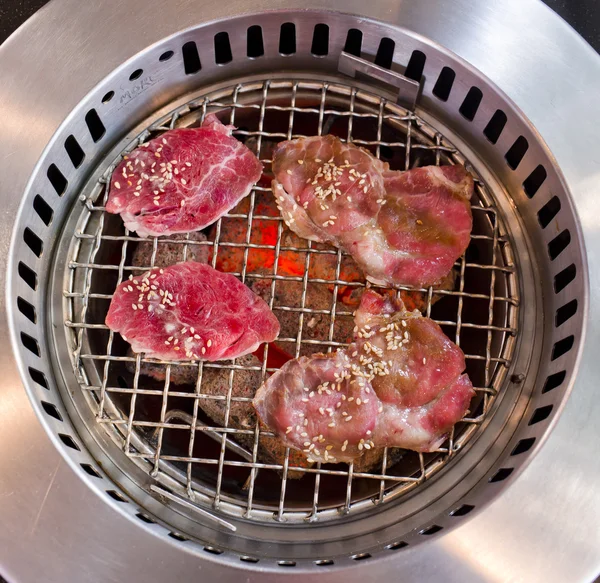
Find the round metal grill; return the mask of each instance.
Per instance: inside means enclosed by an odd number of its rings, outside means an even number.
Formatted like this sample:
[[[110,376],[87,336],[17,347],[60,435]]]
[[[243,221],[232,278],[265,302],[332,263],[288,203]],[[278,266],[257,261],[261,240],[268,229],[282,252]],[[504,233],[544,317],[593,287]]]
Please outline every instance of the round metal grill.
[[[417,115],[373,93],[335,82],[264,80],[236,85],[192,99],[143,131],[104,173],[102,178],[80,195],[83,206],[71,245],[64,277],[64,317],[74,370],[92,412],[126,454],[147,473],[193,504],[256,520],[323,521],[376,506],[408,492],[451,463],[489,417],[494,399],[504,382],[518,334],[519,281],[509,236],[497,209],[494,190],[478,175],[475,168],[438,130]],[[368,467],[317,464],[309,468],[295,466],[288,449],[281,463],[264,463],[259,456],[259,436],[272,435],[256,425],[241,429],[231,409],[252,399],[235,395],[236,383],[253,381],[257,386],[278,367],[278,357],[330,351],[347,344],[344,330],[351,325],[355,299],[361,288],[371,286],[353,269],[351,260],[336,249],[293,238],[273,206],[269,181],[271,145],[284,139],[331,133],[366,148],[398,170],[433,164],[464,163],[477,179],[472,205],[475,226],[468,252],[455,264],[454,279],[435,289],[398,288],[397,293],[435,320],[466,354],[467,372],[477,390],[468,413],[440,449],[427,454],[387,449]],[[154,266],[167,249],[184,260],[203,254],[218,269],[225,265],[250,287],[260,280],[269,292],[268,303],[278,317],[292,323],[275,345],[263,345],[252,359],[210,363],[158,361],[128,352],[127,344],[103,324],[115,285]],[[131,149],[169,129],[197,125],[211,111],[238,128],[233,134],[254,150],[263,163],[266,173],[249,197],[199,237],[140,238],[125,231],[120,218],[105,213],[106,185],[115,164]],[[208,373],[222,377],[226,390],[219,394],[206,391],[203,381]],[[210,402],[224,404],[224,424],[216,424],[204,413]],[[133,259],[140,244],[148,248],[143,261]],[[328,306],[311,301],[316,292],[329,298]],[[277,291],[286,285],[285,303]]]

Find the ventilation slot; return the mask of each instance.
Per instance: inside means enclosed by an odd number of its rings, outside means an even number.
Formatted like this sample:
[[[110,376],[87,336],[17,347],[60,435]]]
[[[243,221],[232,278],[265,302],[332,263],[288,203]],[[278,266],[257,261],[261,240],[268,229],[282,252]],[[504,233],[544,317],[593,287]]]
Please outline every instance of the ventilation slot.
[[[440,531],[443,527],[436,524],[432,524],[429,528],[425,528],[425,529],[419,532],[419,534],[424,534],[422,535],[428,536]]]
[[[63,444],[70,448],[75,450],[80,451],[79,447],[73,439],[68,435],[59,433],[58,436],[61,440]]]
[[[313,36],[312,44],[311,49],[311,53],[315,56],[325,56],[328,54],[329,42],[329,28],[327,24],[320,23],[315,26]]]
[[[334,561],[329,559],[322,559],[324,560],[319,560],[315,561],[315,565],[318,566],[330,566],[334,564]]]
[[[285,560],[281,560],[283,561],[278,561],[278,563],[277,564],[282,567],[294,567],[296,566],[296,562],[295,561]]]
[[[492,144],[496,144],[507,122],[507,117],[505,113],[501,110],[496,110],[496,111],[486,126],[484,130],[484,135]]]
[[[392,543],[384,547],[388,550],[398,550],[407,547],[408,545],[409,544],[404,541],[397,541],[399,542]]]
[[[571,350],[574,344],[574,336],[572,335],[567,337],[556,342],[553,347],[551,359],[553,361],[559,358]]]
[[[264,45],[263,40],[262,29],[259,25],[255,25],[248,28],[247,33],[247,56],[250,58],[258,58],[264,55]]]
[[[569,230],[564,230],[551,241],[548,244],[548,252],[551,260],[555,260],[564,250],[571,242],[571,238]]]
[[[82,463],[80,465],[83,470],[89,475],[93,477],[101,479],[102,477],[90,464]]]
[[[47,176],[51,184],[58,195],[58,196],[62,196],[65,192],[68,185],[68,181],[62,173],[55,164],[51,164],[48,169]]]
[[[426,55],[422,52],[418,50],[414,50],[410,58],[405,71],[404,75],[407,77],[416,81],[420,81],[422,77],[425,64],[426,60]]]
[[[471,505],[465,504],[450,513],[450,516],[459,517],[465,516],[466,515],[472,511],[475,507]]]
[[[363,34],[360,30],[352,28],[348,30],[346,41],[344,47],[344,51],[355,56],[360,57],[361,55],[361,51]]]
[[[23,263],[21,261],[18,265],[18,273],[21,278],[31,289],[36,290],[37,288],[37,276],[36,272]]]
[[[216,64],[221,65],[227,64],[232,61],[232,54],[229,36],[227,32],[220,32],[215,35],[214,40],[215,60]]]
[[[174,53],[174,51],[170,50],[165,52],[160,55],[159,60],[160,62],[164,62],[169,60],[173,57]]]
[[[542,228],[546,228],[558,213],[561,208],[561,204],[559,198],[555,196],[547,202],[538,212],[538,222]]]
[[[40,350],[39,345],[36,339],[29,335],[25,333],[21,332],[20,336],[23,346],[38,357],[40,357]]]
[[[480,89],[476,87],[471,87],[459,109],[459,111],[467,120],[472,121],[474,118],[481,102],[483,95]]]
[[[353,555],[351,558],[356,561],[359,561],[371,558],[371,554],[369,553],[360,553],[362,554]]]
[[[189,41],[182,46],[182,53],[184,64],[184,70],[187,75],[195,74],[201,70],[201,63],[196,44],[194,41]]]
[[[512,170],[516,170],[523,158],[528,149],[528,143],[525,137],[519,136],[512,146],[507,152],[505,156],[506,161],[509,166]]]
[[[529,438],[521,439],[511,453],[511,456],[515,456],[527,452],[532,447],[535,442],[535,438]]]
[[[20,297],[17,297],[17,306],[20,312],[30,321],[35,324],[36,322],[36,311],[33,305],[27,301]]]
[[[547,173],[544,167],[540,165],[538,165],[531,174],[527,177],[523,183],[523,187],[526,194],[529,198],[533,197],[539,189],[547,177]]]
[[[456,75],[454,70],[448,67],[443,67],[433,89],[433,94],[440,100],[445,102],[449,97]]]
[[[37,257],[41,257],[43,250],[43,243],[41,239],[30,229],[26,228],[23,233],[23,240],[31,250]]]
[[[116,501],[123,503],[127,503],[127,500],[116,491],[114,490],[107,490],[106,493],[112,498]]]
[[[101,103],[107,103],[111,101],[114,96],[114,91],[108,91],[103,97],[101,101],[103,102]]]
[[[40,195],[36,195],[33,202],[33,207],[36,212],[43,222],[48,226],[52,222],[53,214],[53,210]]]
[[[185,537],[179,534],[180,533],[171,532],[167,535],[170,537],[181,542],[185,542],[189,540]]]
[[[573,263],[554,276],[554,289],[557,294],[560,292],[574,280],[576,276],[576,268]]]
[[[48,384],[45,375],[40,371],[29,366],[28,371],[31,378],[35,383],[41,386],[46,389],[49,389]]]
[[[141,513],[137,513],[136,516],[139,519],[148,524],[155,524],[155,520],[154,522],[152,519],[145,515]]]
[[[529,422],[530,426],[538,423],[546,419],[550,414],[553,408],[552,404],[546,406],[537,408],[532,416]]]
[[[211,546],[206,546],[202,549],[206,552],[217,555],[221,555],[223,552],[222,550]]]
[[[259,562],[259,559],[254,557],[246,556],[240,556],[240,561],[244,561],[243,562],[255,564]]]
[[[90,135],[94,142],[98,142],[104,135],[106,131],[104,126],[100,118],[95,109],[91,109],[85,116],[85,121],[89,131]]]
[[[500,468],[489,480],[489,482],[492,483],[503,481],[511,475],[513,471],[513,468]]]
[[[296,28],[294,23],[282,23],[280,30],[279,53],[284,56],[288,56],[294,54],[296,51]]]
[[[74,167],[74,168],[78,168],[83,162],[85,158],[84,152],[78,142],[73,135],[70,135],[65,141],[64,147]]]
[[[377,52],[375,60],[375,64],[382,67],[389,69],[392,65],[395,47],[395,42],[389,38],[385,37],[381,39]]]
[[[576,299],[571,300],[571,301],[557,309],[556,313],[555,322],[555,326],[558,327],[563,324],[576,314],[578,307],[578,303]]]
[[[419,534],[427,536],[432,535],[440,531],[444,528],[438,525],[433,525],[419,532]]]
[[[62,422],[63,420],[58,410],[53,404],[44,401],[40,401],[43,408],[46,413],[47,414],[57,420]]]
[[[138,79],[139,78],[140,78],[143,73],[143,70],[141,69],[135,69],[137,70],[133,71],[129,77],[129,81],[133,81]]]
[[[566,371],[561,371],[548,376],[542,390],[542,394],[552,391],[563,383],[566,377]]]

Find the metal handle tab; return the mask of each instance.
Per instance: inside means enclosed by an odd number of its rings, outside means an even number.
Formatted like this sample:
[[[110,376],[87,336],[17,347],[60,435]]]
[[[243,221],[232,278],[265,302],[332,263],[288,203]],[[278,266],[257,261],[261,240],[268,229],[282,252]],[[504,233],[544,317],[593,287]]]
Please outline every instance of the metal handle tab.
[[[399,91],[396,102],[401,105],[414,112],[420,89],[420,83],[401,74],[391,70],[384,68],[369,61],[343,51],[342,50],[338,63],[338,72],[355,78],[357,72],[382,82],[395,88]]]
[[[190,501],[168,491],[155,485],[150,485],[151,490],[164,497],[193,511],[204,517],[209,519],[234,532],[237,530],[236,526],[227,521],[200,507]]]

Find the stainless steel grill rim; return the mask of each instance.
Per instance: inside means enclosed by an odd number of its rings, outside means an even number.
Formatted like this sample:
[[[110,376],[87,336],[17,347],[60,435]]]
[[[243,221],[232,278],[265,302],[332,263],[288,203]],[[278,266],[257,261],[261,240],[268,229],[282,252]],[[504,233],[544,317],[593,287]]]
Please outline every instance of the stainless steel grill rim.
[[[422,39],[399,29],[394,29],[386,25],[363,20],[359,22],[350,17],[338,14],[333,15],[328,14],[330,29],[332,46],[339,46],[340,30],[344,35],[350,26],[355,26],[368,32],[364,38],[366,42],[363,47],[368,53],[373,54],[377,46],[373,47],[373,43],[378,41],[384,28],[386,34],[397,41],[395,59],[402,63],[408,59],[406,52],[416,46],[427,54],[427,61],[424,73],[427,81],[423,93],[423,104],[430,108],[433,113],[433,118],[445,120],[454,129],[444,132],[448,136],[452,135],[452,141],[456,144],[460,144],[460,150],[464,152],[471,152],[470,159],[474,147],[479,150],[474,158],[480,157],[490,164],[497,176],[506,187],[513,199],[512,203],[516,203],[524,221],[535,236],[532,248],[536,248],[536,253],[541,253],[537,257],[538,262],[543,268],[535,271],[542,277],[544,282],[551,284],[545,288],[550,289],[552,284],[551,280],[552,276],[557,277],[567,270],[570,261],[574,261],[577,270],[573,277],[577,276],[575,282],[569,286],[571,280],[566,282],[567,288],[563,294],[564,287],[556,290],[556,299],[551,294],[544,297],[544,310],[550,314],[557,302],[581,293],[581,306],[577,315],[559,330],[556,323],[557,330],[553,331],[553,326],[544,326],[545,333],[544,351],[542,354],[540,368],[541,372],[539,379],[534,375],[535,365],[531,368],[523,381],[523,391],[511,391],[513,395],[521,395],[515,408],[515,414],[512,418],[507,430],[498,435],[498,439],[495,445],[495,452],[490,452],[482,459],[476,474],[470,473],[465,473],[463,478],[456,488],[456,494],[454,498],[450,497],[446,502],[438,501],[434,503],[430,503],[425,507],[421,507],[418,516],[418,523],[424,524],[434,519],[439,524],[447,528],[452,523],[458,522],[458,518],[447,518],[449,508],[453,507],[457,510],[464,510],[459,513],[452,510],[449,516],[465,516],[464,508],[456,508],[459,492],[466,493],[470,486],[479,485],[477,492],[470,492],[466,499],[476,506],[487,500],[497,492],[506,478],[512,471],[523,467],[523,459],[529,460],[531,456],[527,455],[518,457],[507,457],[510,448],[503,453],[502,448],[509,443],[516,444],[520,447],[524,441],[538,445],[546,434],[549,424],[556,416],[556,412],[560,409],[562,404],[561,400],[571,383],[573,370],[579,348],[579,334],[581,330],[581,321],[582,309],[588,304],[584,293],[585,283],[585,265],[582,266],[580,255],[582,240],[579,234],[579,229],[576,218],[570,214],[573,207],[568,195],[564,190],[564,186],[559,171],[553,166],[553,162],[548,156],[547,151],[542,143],[538,143],[538,138],[532,133],[532,129],[510,102],[506,101],[501,93],[493,86],[471,69],[465,68],[463,63],[457,61],[446,53],[442,55],[443,51],[439,51],[439,47],[432,46]],[[48,389],[50,393],[41,392],[37,385],[27,385],[36,407],[39,405],[39,399],[50,400],[63,417],[63,421],[59,423],[50,419],[51,415],[45,409],[40,411],[40,416],[54,436],[58,432],[63,445],[58,442],[60,447],[65,447],[64,451],[68,460],[72,462],[77,469],[80,462],[87,467],[86,474],[92,469],[96,472],[92,478],[85,477],[90,484],[94,483],[104,495],[109,494],[110,497],[120,502],[109,502],[115,507],[119,507],[124,514],[139,516],[131,505],[124,505],[123,502],[127,501],[128,495],[132,494],[134,499],[141,500],[131,482],[121,479],[118,473],[114,472],[111,465],[103,454],[98,454],[93,443],[87,438],[86,428],[78,425],[77,418],[73,418],[73,410],[66,414],[62,407],[61,397],[55,394],[55,380],[52,372],[49,372],[46,361],[32,361],[30,356],[22,352],[18,356],[21,361],[31,365],[29,370],[35,383],[48,381],[51,385]],[[139,99],[134,107],[128,106],[131,101],[131,95],[127,97],[130,101],[120,108],[101,108],[100,112],[104,117],[104,123],[108,122],[106,129],[106,135],[100,145],[93,145],[90,139],[83,138],[83,144],[88,157],[82,168],[89,172],[90,162],[96,164],[98,152],[105,151],[109,142],[113,144],[117,137],[122,135],[122,127],[131,127],[133,119],[136,123],[141,119],[142,112],[150,113],[149,104],[152,104],[152,109],[156,108],[156,103],[165,103],[165,99],[179,94],[182,85],[189,86],[190,77],[185,83],[179,81],[178,90],[173,90],[172,77],[177,77],[176,72],[171,68],[168,75],[168,80],[158,79],[167,90],[148,90],[144,99]],[[365,528],[365,532],[374,526],[379,533],[378,540],[387,540],[392,541],[384,549],[380,549],[380,544],[375,545],[377,549],[363,538],[342,546],[338,545],[328,545],[323,547],[324,555],[336,556],[335,564],[340,565],[352,564],[352,560],[339,557],[340,554],[345,556],[352,555],[351,559],[366,559],[377,556],[382,552],[386,554],[391,550],[402,548],[407,544],[411,545],[418,539],[423,539],[432,532],[428,527],[414,533],[408,533],[406,529],[411,522],[415,526],[415,521],[403,522],[402,530],[397,528],[395,532],[390,529],[382,530],[382,519],[399,519],[403,516],[398,514],[398,505],[389,505],[385,512],[379,515],[378,520],[374,521],[365,517],[361,518],[360,523]],[[136,60],[134,67],[132,61],[121,68],[103,82],[101,86],[97,88],[96,94],[91,96],[82,102],[72,116],[70,122],[76,121],[77,115],[82,117],[90,107],[98,107],[100,96],[105,94],[110,89],[114,89],[114,93],[122,98],[129,92],[122,87],[115,86],[123,77],[123,83],[129,72],[128,67],[137,68],[140,64],[144,70],[155,70],[154,66],[150,64],[151,60],[163,54],[164,50],[169,48],[168,44],[182,42],[194,37],[198,31],[188,31],[184,34],[170,39],[165,43],[154,46]],[[548,198],[548,191],[558,193],[563,207],[559,215],[562,226],[568,235],[569,231],[574,235],[575,239],[567,240],[565,245],[567,249],[557,260],[555,255],[551,257],[552,264],[546,265],[547,259],[545,245],[554,242],[554,228],[542,232],[535,221],[535,213]],[[316,18],[325,18],[316,11],[312,13],[275,14],[261,15],[260,22],[271,31],[273,21],[293,20],[302,32],[299,37],[298,58],[290,59],[286,57],[287,63],[294,62],[302,69],[308,65],[307,57],[312,63],[309,67],[318,68],[317,61],[306,52],[306,34],[307,27],[312,27]],[[451,66],[457,73],[456,91],[453,90],[447,102],[441,108],[431,96],[431,88],[439,72],[440,62]],[[466,124],[453,114],[459,107],[465,91],[465,83],[467,88],[472,85],[483,89],[483,101],[475,118],[471,124]],[[508,113],[508,124],[499,141],[492,146],[481,139],[481,133],[487,120],[494,111],[493,106],[499,107]],[[548,172],[547,180],[532,203],[526,202],[521,189],[521,183],[527,176],[535,164],[540,161]],[[507,150],[514,139],[520,133],[528,137],[530,147],[525,159],[518,169],[508,169],[502,158],[502,153]],[[228,561],[230,558],[244,560],[244,557],[235,556],[231,557],[224,549],[236,546],[235,542],[239,542],[216,537],[205,530],[204,532],[196,532],[191,535],[203,540],[212,540],[213,544],[204,546],[205,553],[221,553],[221,560]],[[48,248],[52,247],[48,240],[44,231],[37,231],[43,236],[46,252],[41,261],[34,260],[21,254],[18,243],[14,247],[19,253],[18,257],[34,269],[33,275],[37,273],[45,274],[45,268],[42,266],[47,264],[48,254]],[[60,169],[65,170],[64,161],[57,149],[61,147],[61,142],[68,134],[68,126],[64,126],[52,142],[45,161],[49,160],[58,162]],[[549,356],[552,345],[559,346],[560,334],[575,332],[575,341],[566,351],[555,355],[553,350],[551,362]],[[37,174],[32,182],[32,189],[42,193],[45,199],[48,194],[45,174],[42,172]],[[166,507],[158,505],[154,500],[142,496],[142,506],[149,509],[151,513],[160,516],[165,514],[161,511]],[[51,210],[55,212],[55,219],[64,217],[65,201],[70,207],[71,201],[70,197],[66,197],[61,201],[53,202]],[[68,172],[69,186],[67,192],[72,193],[80,182],[83,175],[81,170],[77,172]],[[427,487],[430,502],[436,491],[440,494],[446,491],[440,488],[444,480],[440,480],[438,475],[437,479],[431,481]],[[169,528],[182,528],[185,532],[189,526],[177,519],[176,515],[172,515],[165,520]],[[24,296],[39,313],[44,313],[45,309],[40,309],[36,296],[19,289],[20,296]],[[204,67],[201,76],[204,80],[212,78],[214,71],[205,59],[203,63]],[[18,324],[21,330],[26,330],[36,337],[41,333],[35,328],[20,320]],[[115,480],[119,485],[121,493],[126,495],[118,497],[116,491],[110,488],[110,480]],[[244,19],[231,19],[228,24],[247,22],[257,21],[255,16]],[[234,60],[227,68],[231,77],[232,71],[238,71],[240,63]],[[531,388],[536,384],[534,399],[528,403],[522,399],[531,392]],[[352,553],[349,549],[353,544],[355,548],[368,548],[370,553]],[[319,58],[320,64],[325,70],[331,62],[331,58]],[[547,373],[548,384],[552,379],[552,383],[548,390],[554,391],[546,394],[547,389],[546,385],[541,392],[542,384]],[[110,476],[109,480],[98,480],[104,473],[98,464],[102,464],[102,468],[106,468]],[[294,559],[277,563],[286,568],[297,564]],[[490,181],[490,174],[485,168],[480,167],[479,172],[486,176],[486,182]],[[198,43],[200,54],[206,57],[204,41]],[[416,495],[400,506],[409,508],[414,499],[420,498]],[[262,557],[262,549],[256,547],[252,552],[255,556]],[[481,439],[471,448],[474,450],[478,449],[481,454]],[[408,45],[409,49],[402,43],[403,35],[410,38]],[[528,369],[527,363],[520,362],[518,370]],[[85,442],[84,449],[80,451],[78,443],[81,438]],[[25,211],[18,217],[28,216],[27,205],[23,205]],[[490,476],[489,484],[484,485],[482,478]],[[539,351],[532,355],[534,364],[539,356]],[[19,270],[19,276],[24,278],[32,273],[24,271],[23,276]],[[504,206],[504,212],[511,212],[510,204]],[[95,460],[87,453],[87,447],[94,453]],[[331,561],[318,561],[314,564],[331,564]],[[527,327],[521,327],[522,333],[528,335]],[[272,60],[270,56],[263,64],[268,63],[271,67]],[[202,38],[211,38],[210,34],[206,35],[203,29]],[[27,379],[27,369],[23,368],[23,377]],[[226,68],[221,68],[221,79],[225,74]],[[519,425],[518,433],[513,436],[513,430]],[[424,118],[428,119],[429,113],[421,112]],[[21,227],[17,227],[15,234],[21,234]],[[234,44],[234,55],[238,49],[239,44]],[[19,340],[16,334],[13,338],[16,344]],[[47,217],[40,216],[47,226],[49,222],[44,221]],[[519,250],[524,242],[521,238],[519,244]],[[123,113],[134,117],[129,118],[123,117]],[[77,138],[82,139],[81,133],[77,132]],[[76,431],[71,424],[71,418],[77,429]],[[54,236],[54,226],[49,230]],[[189,549],[195,548],[189,544],[185,546]],[[251,68],[245,63],[243,69]],[[505,410],[507,403],[503,402],[502,406]],[[457,131],[466,141],[458,137]],[[295,541],[299,544],[300,540],[296,536]],[[332,54],[335,58],[335,49],[332,49]],[[261,560],[261,565],[268,566],[268,565]],[[558,379],[557,375],[562,375],[562,380]],[[461,463],[455,463],[456,466],[465,465]],[[319,531],[313,531],[312,535],[316,535]],[[307,564],[298,562],[298,566]],[[500,464],[507,464],[503,469]],[[530,217],[534,218],[533,222],[529,221]],[[284,552],[280,547],[278,553]],[[453,42],[449,42],[449,46],[453,46]],[[53,358],[51,354],[45,358]],[[525,418],[520,422],[522,414]],[[149,531],[151,527],[143,527]],[[156,528],[152,528],[153,532],[157,532]],[[401,536],[403,540],[399,540],[397,536]],[[58,195],[65,194],[62,190]],[[495,473],[495,468],[501,468]],[[294,548],[300,548],[297,543]],[[93,143],[96,143],[96,137],[103,138],[96,136]],[[505,202],[510,201],[508,196]],[[64,402],[68,409],[69,404]],[[501,399],[496,399],[497,404]],[[351,529],[347,524],[346,529]],[[224,26],[220,22],[219,27]],[[27,202],[31,205],[31,199]],[[42,284],[44,278],[40,278]],[[25,347],[29,349],[23,340]],[[562,251],[566,250],[563,245]],[[121,114],[120,109],[124,109]],[[115,128],[119,128],[117,133]],[[63,130],[67,130],[66,135]],[[517,350],[517,355],[521,354]],[[45,385],[41,385],[43,390]],[[309,556],[314,556],[311,552]],[[466,459],[463,455],[462,460]],[[571,348],[575,349],[569,352]],[[483,434],[489,435],[489,432]],[[79,470],[82,476],[84,474]],[[109,112],[110,116],[106,117]],[[120,126],[117,124],[125,124]]]

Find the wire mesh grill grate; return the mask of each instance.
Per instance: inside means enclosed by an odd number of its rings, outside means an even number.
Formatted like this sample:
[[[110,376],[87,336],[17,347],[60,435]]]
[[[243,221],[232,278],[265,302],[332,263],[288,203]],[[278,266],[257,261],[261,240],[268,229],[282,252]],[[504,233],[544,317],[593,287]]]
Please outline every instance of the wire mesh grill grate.
[[[113,165],[83,198],[83,208],[69,254],[68,276],[65,286],[65,317],[74,369],[92,411],[130,458],[154,477],[193,502],[250,519],[287,521],[326,520],[381,504],[417,486],[450,462],[471,438],[490,411],[510,364],[517,332],[518,280],[510,242],[492,195],[461,154],[442,135],[417,116],[375,94],[337,83],[285,80],[241,84],[188,102],[143,132],[125,152],[171,128],[198,124],[210,111],[238,128],[233,134],[257,152],[266,172],[250,196],[201,235],[142,239],[125,231],[119,218],[105,213],[106,185]],[[438,451],[428,454],[384,449],[369,466],[317,464],[306,468],[288,448],[266,460],[262,440],[271,436],[247,413],[252,398],[239,387],[253,389],[278,367],[278,357],[330,351],[347,344],[357,293],[368,285],[341,251],[302,240],[289,232],[273,205],[268,175],[273,144],[282,139],[332,133],[371,150],[397,170],[428,164],[463,163],[477,177],[473,201],[474,229],[470,247],[455,266],[455,279],[438,288],[419,289],[399,288],[398,293],[440,324],[448,336],[462,346],[477,394],[469,412]],[[103,324],[114,288],[131,274],[135,276],[175,254],[179,260],[204,258],[217,268],[230,271],[251,287],[257,286],[282,323],[282,335],[275,344],[262,346],[254,357],[215,363],[173,363],[151,359],[128,352],[126,343]],[[217,384],[222,391],[207,390]]]

